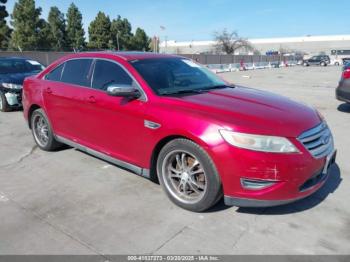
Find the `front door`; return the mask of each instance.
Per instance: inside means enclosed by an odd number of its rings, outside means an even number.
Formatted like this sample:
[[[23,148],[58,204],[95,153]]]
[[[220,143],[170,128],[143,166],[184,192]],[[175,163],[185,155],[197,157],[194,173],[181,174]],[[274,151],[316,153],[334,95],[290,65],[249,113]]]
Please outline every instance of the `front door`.
[[[140,165],[140,154],[142,154],[140,144],[143,140],[145,104],[145,98],[130,100],[129,98],[110,96],[106,91],[109,85],[119,86],[117,85],[126,86],[136,85],[132,78],[123,67],[114,61],[97,59],[95,62],[92,79],[92,88],[88,90],[84,94],[87,101],[84,106],[85,115],[83,121],[87,127],[84,132],[85,145],[100,152],[130,163],[136,165]]]

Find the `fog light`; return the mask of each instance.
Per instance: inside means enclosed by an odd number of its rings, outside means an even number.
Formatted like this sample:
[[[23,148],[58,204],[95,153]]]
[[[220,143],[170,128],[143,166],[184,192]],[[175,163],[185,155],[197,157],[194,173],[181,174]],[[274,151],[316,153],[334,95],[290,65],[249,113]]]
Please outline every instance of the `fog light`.
[[[253,179],[249,179],[241,178],[241,185],[246,189],[255,190],[259,190],[264,189],[273,185],[278,181],[257,180]]]

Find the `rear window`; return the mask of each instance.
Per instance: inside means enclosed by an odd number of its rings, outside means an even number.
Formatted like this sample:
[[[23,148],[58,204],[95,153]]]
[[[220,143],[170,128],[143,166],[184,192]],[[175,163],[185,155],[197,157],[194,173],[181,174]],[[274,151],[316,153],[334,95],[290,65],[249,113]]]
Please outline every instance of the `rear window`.
[[[69,83],[72,84],[82,86],[90,87],[91,71],[92,59],[76,59],[74,60],[66,61],[63,71],[61,79],[61,82]]]

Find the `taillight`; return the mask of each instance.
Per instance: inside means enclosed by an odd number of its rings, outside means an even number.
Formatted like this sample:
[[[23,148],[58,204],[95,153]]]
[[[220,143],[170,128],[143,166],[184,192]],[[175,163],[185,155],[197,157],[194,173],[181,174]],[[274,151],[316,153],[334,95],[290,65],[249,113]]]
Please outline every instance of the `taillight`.
[[[345,79],[349,79],[350,77],[350,68],[347,68],[347,69],[343,71],[343,78]]]

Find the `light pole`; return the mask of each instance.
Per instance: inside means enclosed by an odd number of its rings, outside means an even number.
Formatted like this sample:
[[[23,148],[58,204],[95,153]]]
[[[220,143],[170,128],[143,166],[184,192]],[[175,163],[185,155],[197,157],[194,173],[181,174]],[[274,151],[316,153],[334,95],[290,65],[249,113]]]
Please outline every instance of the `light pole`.
[[[165,54],[167,50],[167,36],[164,36],[165,43],[164,52]],[[166,27],[161,25],[160,27],[161,31],[165,31],[166,29]]]

